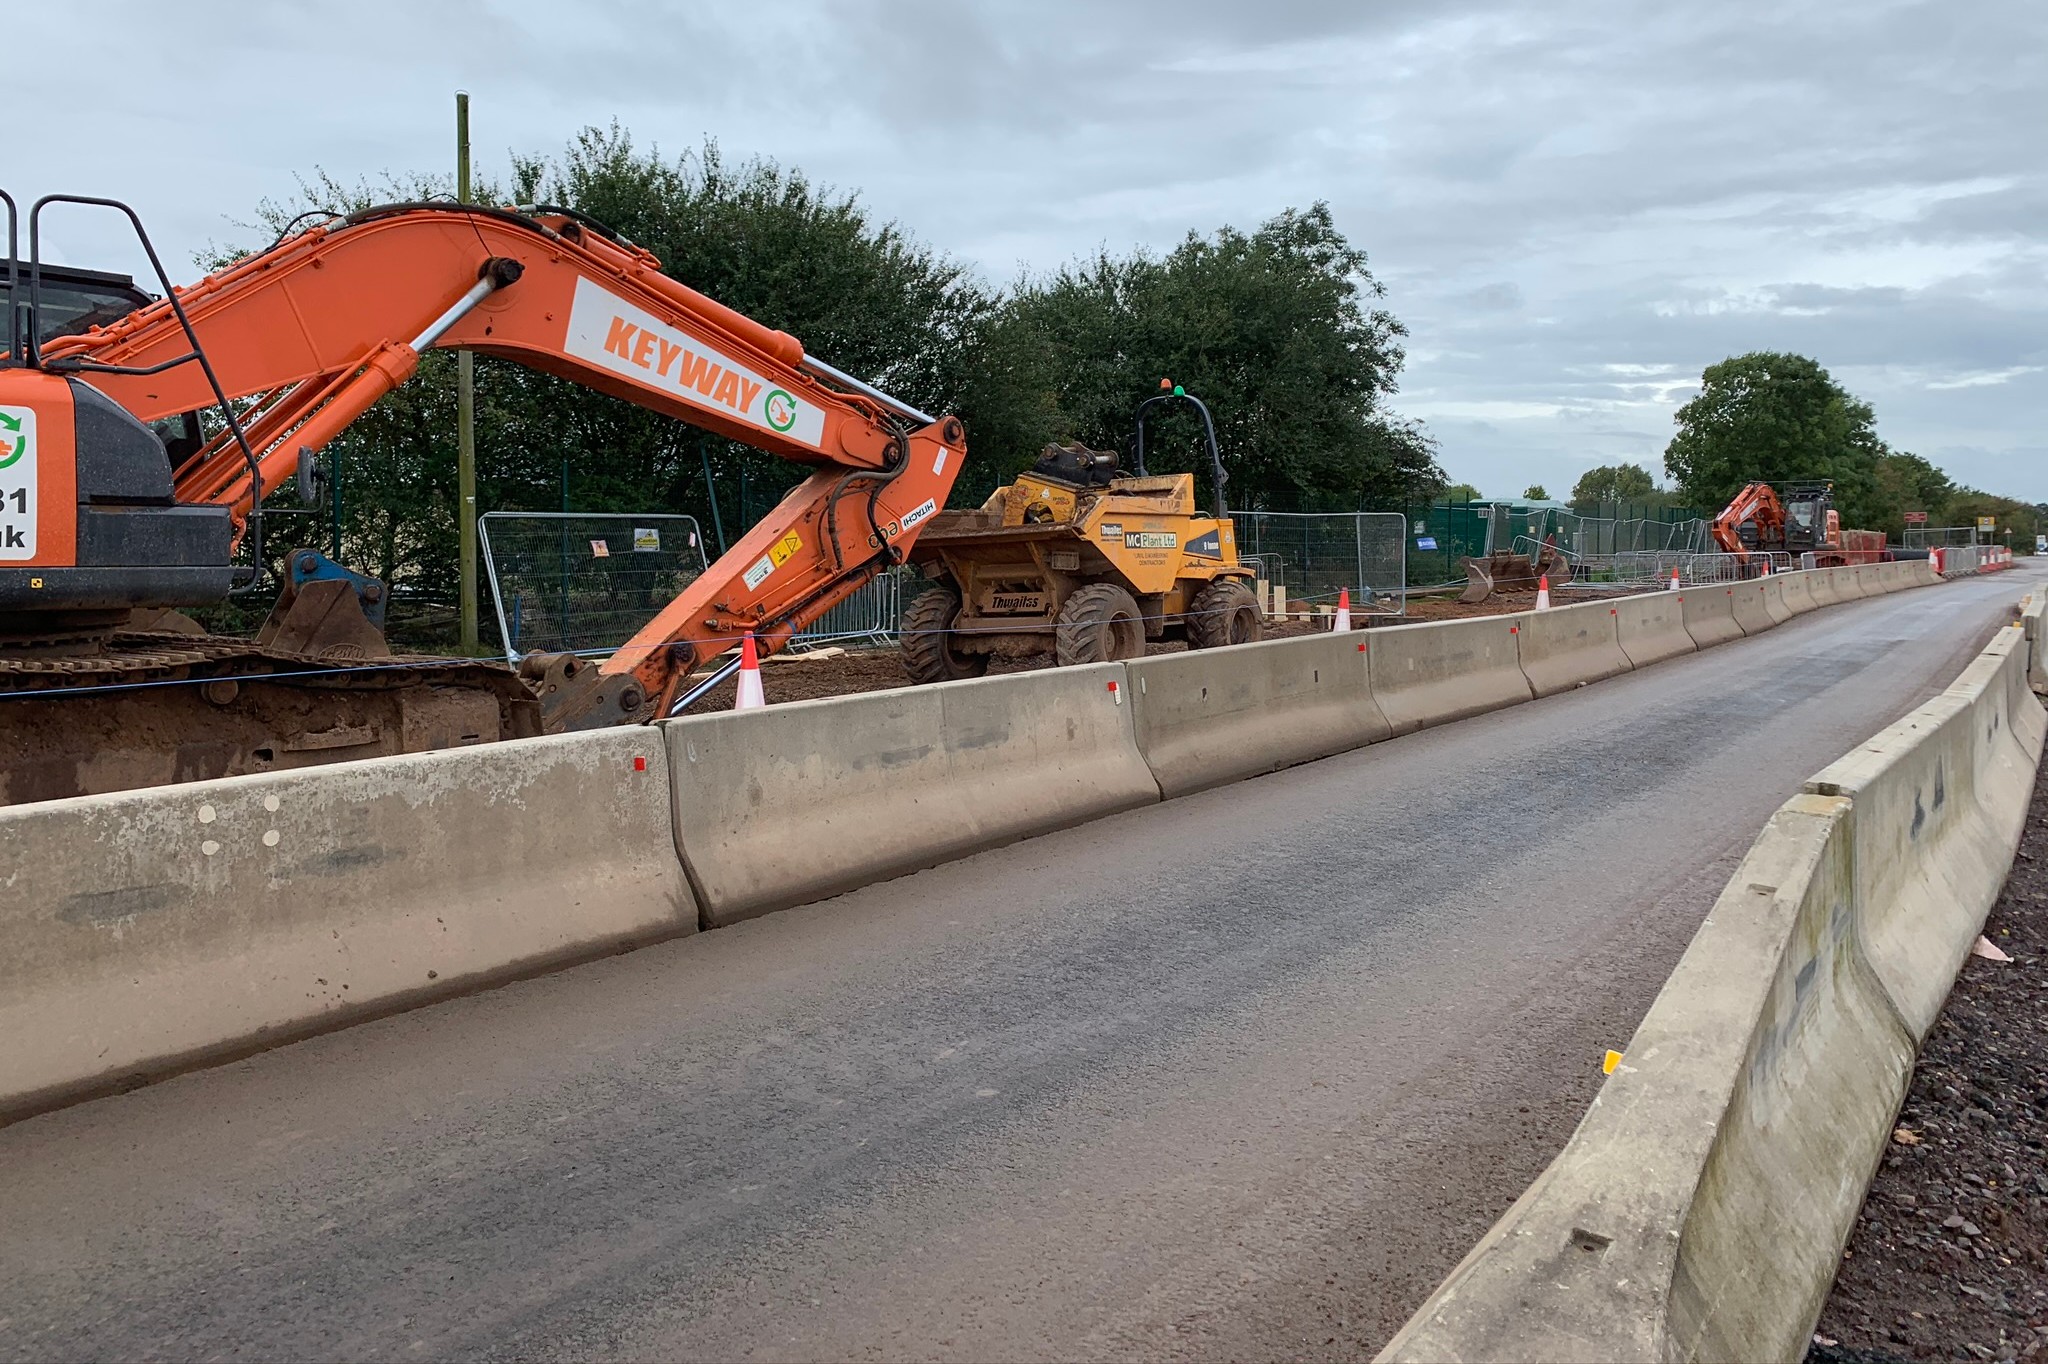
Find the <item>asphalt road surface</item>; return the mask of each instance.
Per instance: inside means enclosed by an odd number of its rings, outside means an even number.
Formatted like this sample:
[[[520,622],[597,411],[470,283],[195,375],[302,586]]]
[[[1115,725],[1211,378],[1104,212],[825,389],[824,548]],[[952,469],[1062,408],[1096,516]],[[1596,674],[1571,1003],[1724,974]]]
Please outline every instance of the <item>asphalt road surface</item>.
[[[1808,775],[1950,681],[2031,579],[2018,572],[1818,611],[1767,634],[1564,695],[996,851],[823,903],[381,1021],[0,1129],[0,1358],[1352,1358],[1375,1349],[1562,1145],[1599,1081],[1602,1049],[1621,1046],[1768,813]]]

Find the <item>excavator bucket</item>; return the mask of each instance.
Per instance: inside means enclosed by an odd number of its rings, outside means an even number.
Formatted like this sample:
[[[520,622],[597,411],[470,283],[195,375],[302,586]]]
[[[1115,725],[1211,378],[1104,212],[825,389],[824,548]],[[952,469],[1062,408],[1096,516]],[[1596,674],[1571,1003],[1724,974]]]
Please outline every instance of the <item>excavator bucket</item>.
[[[258,635],[257,647],[336,661],[381,658],[389,653],[384,637],[365,617],[355,594],[346,583],[326,579],[282,595]]]
[[[279,597],[257,637],[258,648],[333,660],[385,658],[389,653],[382,628],[385,585],[377,580],[353,573],[313,550],[299,549],[288,555]]]
[[[1555,545],[1546,541],[1535,560],[1526,554],[1500,551],[1484,556],[1462,560],[1469,581],[1459,600],[1465,603],[1482,603],[1495,592],[1535,592],[1542,578],[1547,577],[1554,588],[1572,580],[1574,572],[1571,562]]]
[[[1474,604],[1486,601],[1495,589],[1493,579],[1486,565],[1486,560],[1467,557],[1462,560],[1469,582],[1459,598],[1461,603]]]
[[[1496,552],[1486,556],[1464,560],[1469,584],[1459,600],[1470,603],[1483,602],[1495,592],[1534,591],[1537,585],[1537,570],[1527,555],[1507,552]]]

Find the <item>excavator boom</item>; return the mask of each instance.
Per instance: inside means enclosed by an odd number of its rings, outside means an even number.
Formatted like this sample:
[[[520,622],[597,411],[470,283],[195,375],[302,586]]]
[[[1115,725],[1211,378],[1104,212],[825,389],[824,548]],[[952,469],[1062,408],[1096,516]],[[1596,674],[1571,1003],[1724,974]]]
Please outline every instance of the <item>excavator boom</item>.
[[[225,395],[240,419],[175,468],[176,502],[229,508],[240,534],[268,494],[295,476],[304,452],[317,451],[415,371],[424,350],[454,347],[513,360],[818,469],[612,659],[544,699],[551,731],[666,713],[689,669],[753,633],[772,650],[889,564],[901,562],[922,523],[943,505],[964,459],[964,432],[956,418],[932,418],[805,355],[802,344],[665,276],[655,256],[573,213],[400,203],[330,220],[280,241],[126,318],[42,345],[32,366],[87,383],[144,423],[203,409]],[[206,364],[183,363],[195,340]]]

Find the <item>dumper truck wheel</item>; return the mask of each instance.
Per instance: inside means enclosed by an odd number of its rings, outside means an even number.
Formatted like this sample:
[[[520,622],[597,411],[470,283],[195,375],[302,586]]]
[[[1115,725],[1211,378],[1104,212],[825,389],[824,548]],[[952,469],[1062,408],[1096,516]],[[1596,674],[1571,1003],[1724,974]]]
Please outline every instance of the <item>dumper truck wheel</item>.
[[[901,624],[900,646],[905,667],[914,683],[923,684],[982,677],[989,666],[989,655],[963,652],[956,647],[958,638],[952,631],[962,605],[957,594],[948,587],[935,587],[918,596],[904,614]]]
[[[1058,666],[1117,661],[1143,657],[1146,635],[1136,602],[1126,590],[1112,583],[1094,583],[1075,592],[1061,608],[1056,622],[1055,661]]]
[[[1190,607],[1187,625],[1188,640],[1191,648],[1211,648],[1259,641],[1262,633],[1261,619],[1257,601],[1252,589],[1239,579],[1221,578],[1213,581],[1196,596]]]

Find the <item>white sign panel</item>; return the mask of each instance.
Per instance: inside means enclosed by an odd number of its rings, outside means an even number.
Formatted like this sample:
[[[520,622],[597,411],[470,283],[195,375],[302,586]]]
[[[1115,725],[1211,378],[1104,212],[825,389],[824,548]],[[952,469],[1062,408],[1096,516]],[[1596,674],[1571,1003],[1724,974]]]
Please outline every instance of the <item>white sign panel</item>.
[[[817,449],[823,444],[824,410],[787,391],[726,354],[671,327],[590,280],[578,278],[563,347],[566,353],[652,389],[667,393],[697,407]]]

